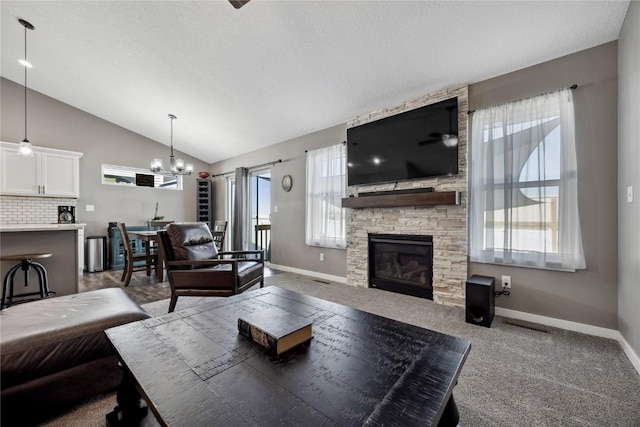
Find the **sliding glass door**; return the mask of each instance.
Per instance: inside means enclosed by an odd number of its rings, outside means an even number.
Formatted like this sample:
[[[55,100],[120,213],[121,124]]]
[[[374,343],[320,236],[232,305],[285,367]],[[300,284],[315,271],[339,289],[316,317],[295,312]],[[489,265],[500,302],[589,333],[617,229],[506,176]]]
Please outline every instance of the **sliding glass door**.
[[[248,229],[251,236],[251,249],[263,250],[265,254],[265,260],[269,261],[271,249],[270,243],[271,239],[271,224],[270,220],[271,208],[271,168],[250,171],[250,220]]]
[[[228,224],[225,239],[223,250],[230,250],[232,247],[231,242],[233,242],[234,219],[235,191],[235,184],[236,184],[234,176],[228,176],[226,180],[226,217],[228,220]]]
[[[271,168],[252,170],[249,175],[249,186],[246,203],[249,205],[249,214],[244,220],[242,224],[246,231],[244,234],[248,239],[248,248],[242,249],[261,250],[265,251],[265,260],[270,261],[271,245],[271,224],[270,220],[271,206]],[[226,238],[224,242],[233,242],[234,218],[234,210],[236,194],[236,180],[234,176],[229,176],[227,180],[226,196],[227,216],[230,219]]]

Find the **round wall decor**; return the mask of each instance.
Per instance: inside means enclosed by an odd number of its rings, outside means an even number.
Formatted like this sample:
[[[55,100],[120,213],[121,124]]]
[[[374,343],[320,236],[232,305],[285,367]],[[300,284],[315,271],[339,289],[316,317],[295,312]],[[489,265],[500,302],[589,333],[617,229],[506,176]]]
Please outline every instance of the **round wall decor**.
[[[282,179],[282,188],[287,192],[291,190],[292,186],[292,177],[289,175],[285,175]]]

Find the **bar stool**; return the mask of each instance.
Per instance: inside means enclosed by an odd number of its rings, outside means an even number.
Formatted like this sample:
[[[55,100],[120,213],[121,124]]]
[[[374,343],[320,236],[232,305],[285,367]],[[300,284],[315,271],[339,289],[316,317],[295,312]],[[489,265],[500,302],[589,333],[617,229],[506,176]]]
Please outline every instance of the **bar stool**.
[[[34,253],[30,254],[7,255],[0,257],[0,261],[19,261],[19,263],[12,267],[5,276],[3,284],[2,299],[0,309],[8,307],[13,303],[14,297],[21,297],[38,295],[40,297],[35,299],[44,299],[55,293],[49,290],[48,285],[48,281],[46,268],[39,262],[34,261],[34,259],[42,259],[51,257],[52,253]],[[24,273],[25,278],[24,282],[26,287],[29,283],[29,272],[32,267],[35,270],[39,279],[39,292],[33,292],[14,295],[14,278],[17,271],[21,269]]]

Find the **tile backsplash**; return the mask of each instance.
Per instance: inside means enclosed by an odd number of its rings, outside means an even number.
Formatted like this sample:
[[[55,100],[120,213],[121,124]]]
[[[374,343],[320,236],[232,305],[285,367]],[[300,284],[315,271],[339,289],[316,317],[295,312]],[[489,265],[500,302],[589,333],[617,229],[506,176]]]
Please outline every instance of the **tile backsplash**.
[[[49,224],[58,222],[58,205],[65,205],[76,206],[78,200],[74,199],[43,197],[5,196],[0,196],[0,224]]]

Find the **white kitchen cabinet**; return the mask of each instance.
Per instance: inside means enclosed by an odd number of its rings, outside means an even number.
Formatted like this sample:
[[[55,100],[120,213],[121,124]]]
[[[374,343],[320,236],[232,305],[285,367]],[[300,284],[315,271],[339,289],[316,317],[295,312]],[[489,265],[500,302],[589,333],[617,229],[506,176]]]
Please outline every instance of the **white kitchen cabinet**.
[[[18,152],[19,144],[0,142],[0,194],[8,195],[79,198],[79,160],[83,153],[40,147],[33,147],[33,156],[20,156]]]

